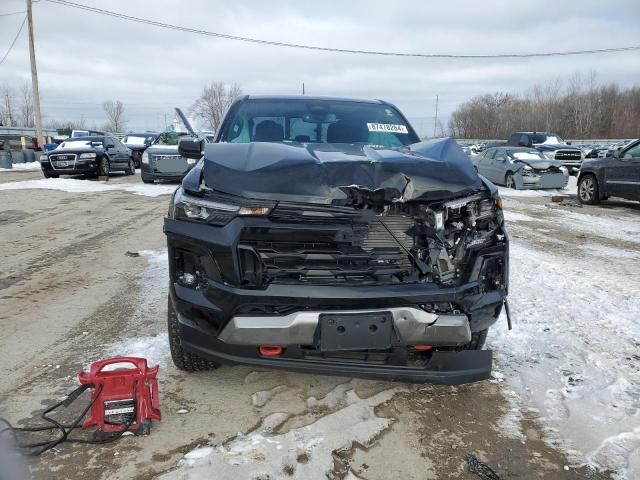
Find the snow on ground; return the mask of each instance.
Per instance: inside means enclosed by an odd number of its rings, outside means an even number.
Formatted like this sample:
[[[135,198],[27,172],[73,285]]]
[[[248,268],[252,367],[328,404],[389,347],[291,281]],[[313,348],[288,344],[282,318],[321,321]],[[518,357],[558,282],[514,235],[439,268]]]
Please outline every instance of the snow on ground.
[[[620,478],[640,478],[640,320],[639,316],[640,266],[637,250],[602,248],[588,239],[577,248],[576,255],[556,254],[541,250],[519,238],[513,238],[510,253],[510,288],[509,297],[514,326],[512,331],[506,331],[504,318],[491,330],[489,343],[496,357],[497,374],[515,408],[504,420],[502,426],[517,425],[518,418],[527,412],[542,422],[549,441],[567,449],[573,461],[617,470]],[[616,239],[624,231],[628,237],[637,236],[638,221],[631,218],[587,215],[559,209],[555,213],[564,217],[564,226],[582,222],[604,235]],[[513,232],[527,231],[527,227],[511,224]],[[519,221],[518,214],[508,213],[506,220]]]
[[[17,163],[12,164],[13,169],[4,168],[0,168],[0,172],[6,171],[10,172],[15,171],[26,171],[39,170],[41,169],[41,165],[39,161],[33,161],[35,162]]]
[[[501,196],[506,197],[544,197],[556,195],[577,195],[577,177],[570,175],[567,187],[563,189],[526,190],[517,190],[499,186],[498,189]]]
[[[155,322],[160,321],[165,321],[164,315],[157,306],[166,304],[167,296],[168,261],[167,250],[156,251],[150,250],[142,250],[137,253],[148,261],[148,265],[142,275],[141,282],[140,295],[136,304],[136,309],[130,321],[131,325],[139,325],[149,321]],[[154,336],[143,336],[124,339],[106,346],[99,358],[107,358],[123,356],[129,356],[146,358],[150,367],[160,365],[160,376],[164,376],[170,357],[168,337],[166,331]],[[119,368],[127,365],[114,364],[111,368]]]
[[[325,478],[334,466],[333,452],[348,449],[356,442],[366,447],[370,445],[381,432],[390,427],[393,420],[376,416],[375,407],[391,399],[401,388],[388,389],[363,400],[352,390],[348,390],[339,385],[322,400],[313,399],[314,404],[328,408],[335,405],[335,397],[340,395],[343,407],[322,417],[314,423],[278,435],[272,432],[289,417],[284,413],[273,413],[264,419],[259,427],[245,435],[239,434],[234,440],[222,445],[200,447],[186,453],[176,469],[159,477],[160,479],[201,480],[215,478],[270,479],[274,480],[292,478],[316,479]]]
[[[175,184],[141,184],[121,183],[74,179],[70,178],[52,178],[50,179],[45,179],[18,181],[14,182],[0,183],[0,190],[33,189],[51,189],[74,193],[80,193],[99,192],[120,190],[139,195],[154,197],[162,195],[169,195],[173,193],[177,187]]]

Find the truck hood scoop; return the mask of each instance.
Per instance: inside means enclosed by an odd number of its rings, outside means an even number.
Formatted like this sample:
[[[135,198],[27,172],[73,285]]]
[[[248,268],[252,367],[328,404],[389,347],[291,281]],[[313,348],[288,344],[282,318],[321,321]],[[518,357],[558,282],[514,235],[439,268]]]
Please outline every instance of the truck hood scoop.
[[[219,143],[206,145],[202,170],[202,179],[206,187],[217,191],[248,198],[340,205],[352,204],[355,197],[384,202],[439,199],[456,196],[485,188],[472,163],[452,138],[422,142],[399,148],[387,148],[349,144],[262,143]]]

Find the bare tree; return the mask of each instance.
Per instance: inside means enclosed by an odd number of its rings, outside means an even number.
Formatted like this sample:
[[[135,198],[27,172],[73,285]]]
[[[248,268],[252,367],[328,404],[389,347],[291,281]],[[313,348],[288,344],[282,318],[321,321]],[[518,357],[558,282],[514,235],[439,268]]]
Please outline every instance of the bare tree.
[[[222,82],[214,82],[205,86],[200,96],[189,109],[191,114],[205,119],[208,123],[212,130],[217,131],[223,116],[235,98],[242,93],[240,86],[234,83],[228,87]]]
[[[126,125],[126,121],[124,117],[124,104],[118,100],[114,102],[110,100],[103,103],[103,108],[107,117],[107,122],[104,127],[104,129],[110,132],[120,132],[124,131]]]
[[[19,106],[21,125],[28,128],[35,128],[34,108],[32,88],[31,88],[30,84],[25,82],[20,89]]]
[[[15,91],[6,84],[0,88],[0,123],[9,127],[16,126],[17,120],[17,112],[15,108]]]

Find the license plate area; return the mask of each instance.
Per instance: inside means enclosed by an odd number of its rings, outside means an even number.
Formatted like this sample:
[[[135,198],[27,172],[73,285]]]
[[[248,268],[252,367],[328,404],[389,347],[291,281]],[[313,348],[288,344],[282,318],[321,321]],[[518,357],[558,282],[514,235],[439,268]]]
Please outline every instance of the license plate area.
[[[183,173],[187,169],[187,165],[185,160],[181,157],[177,156],[156,156],[156,171],[162,173]]]
[[[391,346],[393,326],[393,318],[391,312],[321,314],[319,318],[320,324],[320,351],[327,352],[361,350],[388,350]]]

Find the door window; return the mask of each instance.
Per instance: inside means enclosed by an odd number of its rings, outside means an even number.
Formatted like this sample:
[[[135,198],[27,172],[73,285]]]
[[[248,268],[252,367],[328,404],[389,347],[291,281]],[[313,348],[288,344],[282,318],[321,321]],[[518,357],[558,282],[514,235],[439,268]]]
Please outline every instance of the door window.
[[[624,153],[623,158],[636,158],[640,157],[640,142],[639,144],[631,148]]]

